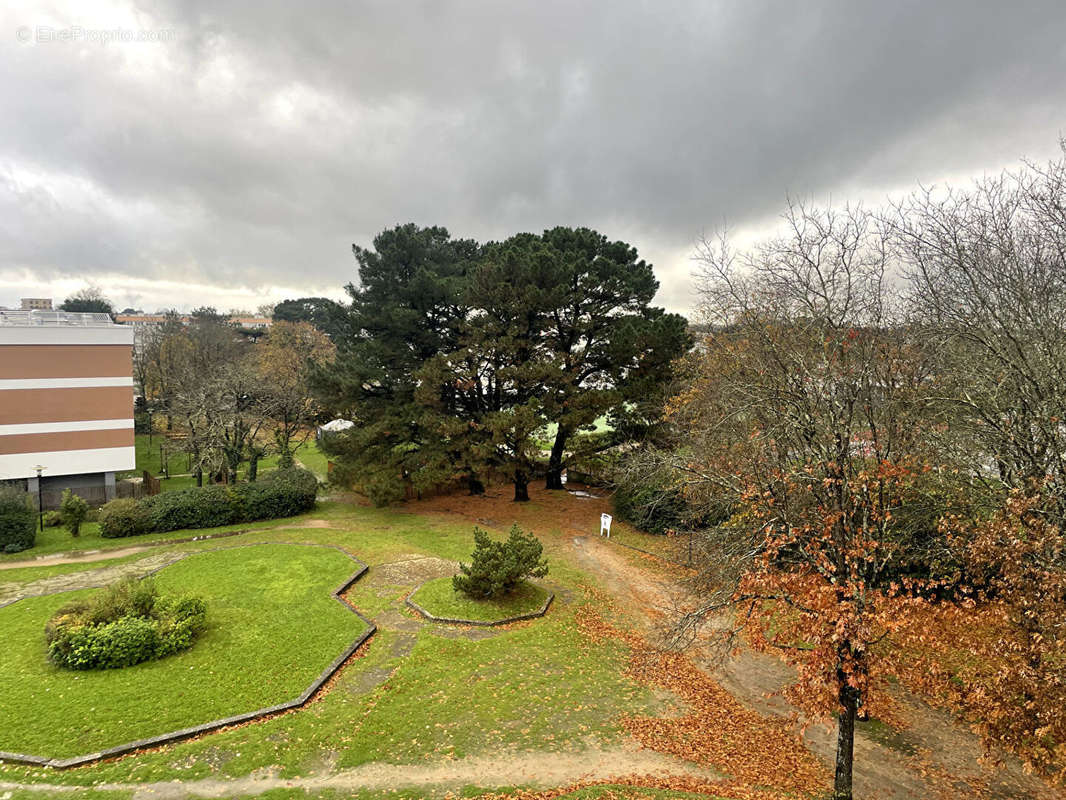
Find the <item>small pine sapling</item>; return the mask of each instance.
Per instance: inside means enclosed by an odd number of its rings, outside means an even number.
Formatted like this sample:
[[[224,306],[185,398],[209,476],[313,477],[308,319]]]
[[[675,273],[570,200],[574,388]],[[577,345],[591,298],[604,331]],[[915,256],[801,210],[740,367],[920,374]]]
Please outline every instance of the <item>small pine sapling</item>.
[[[80,533],[80,527],[87,517],[89,509],[88,503],[78,495],[73,493],[70,489],[65,489],[62,494],[59,512],[62,523],[69,531],[73,537],[78,537]]]
[[[506,542],[492,540],[486,532],[476,527],[474,531],[475,546],[470,565],[459,563],[461,574],[453,577],[453,586],[456,591],[464,593],[474,599],[487,599],[511,593],[524,579],[531,577],[544,577],[548,572],[547,561],[542,558],[543,544],[533,535],[514,525]]]

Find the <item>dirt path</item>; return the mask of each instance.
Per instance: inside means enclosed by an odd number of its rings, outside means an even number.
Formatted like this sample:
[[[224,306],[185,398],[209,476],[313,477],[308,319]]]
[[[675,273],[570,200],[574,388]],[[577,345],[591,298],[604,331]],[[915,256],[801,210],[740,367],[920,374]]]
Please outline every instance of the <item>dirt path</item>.
[[[133,792],[133,800],[185,800],[189,798],[211,798],[255,796],[271,790],[288,788],[312,791],[331,790],[342,792],[412,788],[425,789],[425,796],[441,796],[454,787],[466,785],[495,786],[526,784],[539,788],[548,788],[585,780],[602,780],[638,774],[660,777],[684,774],[713,781],[720,776],[671,757],[634,747],[629,748],[591,749],[578,753],[540,752],[509,754],[492,757],[473,757],[431,764],[404,765],[372,763],[352,769],[297,778],[282,779],[269,770],[233,780],[206,779],[186,782],[130,783],[100,783],[95,789]],[[50,784],[23,784],[0,782],[0,790],[43,791],[76,794],[85,792],[85,788]]]
[[[0,571],[11,569],[87,563],[120,558],[146,551],[152,548],[152,545],[141,545],[118,549],[90,551],[80,555],[74,556],[59,554],[52,556],[15,561],[0,562]]]
[[[876,797],[894,800],[924,800],[938,795],[918,770],[913,755],[921,747],[934,767],[959,780],[958,797],[969,793],[969,785],[982,785],[988,797],[1017,798],[1055,798],[1046,785],[1026,774],[1015,760],[1008,761],[1002,769],[983,771],[976,761],[982,752],[978,738],[948,714],[931,708],[917,698],[900,693],[908,728],[884,743],[861,730],[856,733],[855,788],[857,797]],[[599,577],[615,596],[642,620],[650,633],[656,634],[661,614],[672,609],[680,588],[667,577],[638,564],[636,555],[595,536],[577,535],[572,538],[575,555],[582,566]],[[745,650],[722,661],[697,658],[697,662],[725,688],[747,706],[766,714],[787,715],[795,710],[777,693],[792,680],[792,668],[777,658]],[[831,767],[835,753],[835,731],[815,724],[804,733],[805,745]]]

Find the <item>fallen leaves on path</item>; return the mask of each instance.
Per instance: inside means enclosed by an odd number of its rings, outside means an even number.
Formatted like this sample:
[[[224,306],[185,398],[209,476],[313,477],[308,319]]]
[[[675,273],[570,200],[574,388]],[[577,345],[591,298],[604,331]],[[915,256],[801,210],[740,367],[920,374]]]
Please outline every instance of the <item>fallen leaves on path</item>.
[[[611,624],[594,608],[587,606],[578,611],[576,619],[580,630],[593,641],[613,639],[624,641],[630,648],[629,674],[640,682],[669,690],[687,702],[688,711],[680,716],[665,718],[626,716],[621,723],[644,747],[717,769],[733,779],[713,786],[715,795],[733,797],[780,797],[783,793],[805,795],[823,790],[828,785],[829,775],[813,754],[804,747],[800,738],[787,721],[763,716],[745,706],[703,672],[685,654],[655,649],[636,633],[620,630]],[[743,787],[773,787],[773,791],[759,788],[756,794],[737,794]]]

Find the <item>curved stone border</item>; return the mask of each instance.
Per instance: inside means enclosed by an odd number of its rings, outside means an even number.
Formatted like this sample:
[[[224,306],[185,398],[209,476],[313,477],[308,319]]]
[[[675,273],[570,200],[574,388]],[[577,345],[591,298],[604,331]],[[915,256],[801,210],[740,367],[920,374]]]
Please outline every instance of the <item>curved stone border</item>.
[[[405,604],[423,617],[432,622],[446,624],[456,624],[489,627],[500,626],[520,621],[543,617],[554,599],[555,595],[550,590],[543,604],[538,610],[524,614],[493,621],[462,619],[438,617],[411,599],[416,592],[431,581],[424,581],[409,593],[405,599]]]
[[[271,717],[306,705],[355,653],[377,630],[376,625],[361,613],[341,595],[369,570],[368,565],[338,546],[305,542],[259,542],[240,545],[230,548],[214,548],[186,553],[183,558],[147,572],[141,579],[156,573],[187,557],[203,553],[247,547],[279,544],[293,546],[326,547],[337,550],[358,564],[359,568],[331,593],[332,597],[345,606],[367,626],[366,630],[354,641],[296,698],[290,701],[190,727],[119,745],[93,753],[58,759],[26,754],[0,752],[0,762],[59,769],[68,769],[158,746],[173,743],[242,723]],[[75,590],[63,590],[52,594],[60,594]],[[18,598],[7,605],[27,598]]]

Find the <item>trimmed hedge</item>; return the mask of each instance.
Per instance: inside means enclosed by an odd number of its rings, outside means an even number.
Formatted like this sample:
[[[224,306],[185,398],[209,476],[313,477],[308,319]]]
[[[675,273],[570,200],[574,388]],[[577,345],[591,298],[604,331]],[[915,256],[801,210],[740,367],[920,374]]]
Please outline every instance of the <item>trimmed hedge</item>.
[[[59,609],[45,626],[49,657],[57,666],[77,670],[120,668],[171,655],[189,648],[205,626],[206,606],[201,599],[190,596],[171,598],[160,597],[153,582],[129,578],[109,587],[87,600],[76,601]]]
[[[34,547],[36,534],[36,516],[31,497],[27,492],[13,487],[0,485],[0,552],[15,553]]]
[[[138,500],[115,500],[102,507],[100,515],[100,533],[105,538],[118,538],[153,532],[216,527],[245,522],[293,516],[313,509],[319,482],[308,470],[293,468],[266,473],[258,482],[223,486],[196,487],[173,492],[167,492]]]

